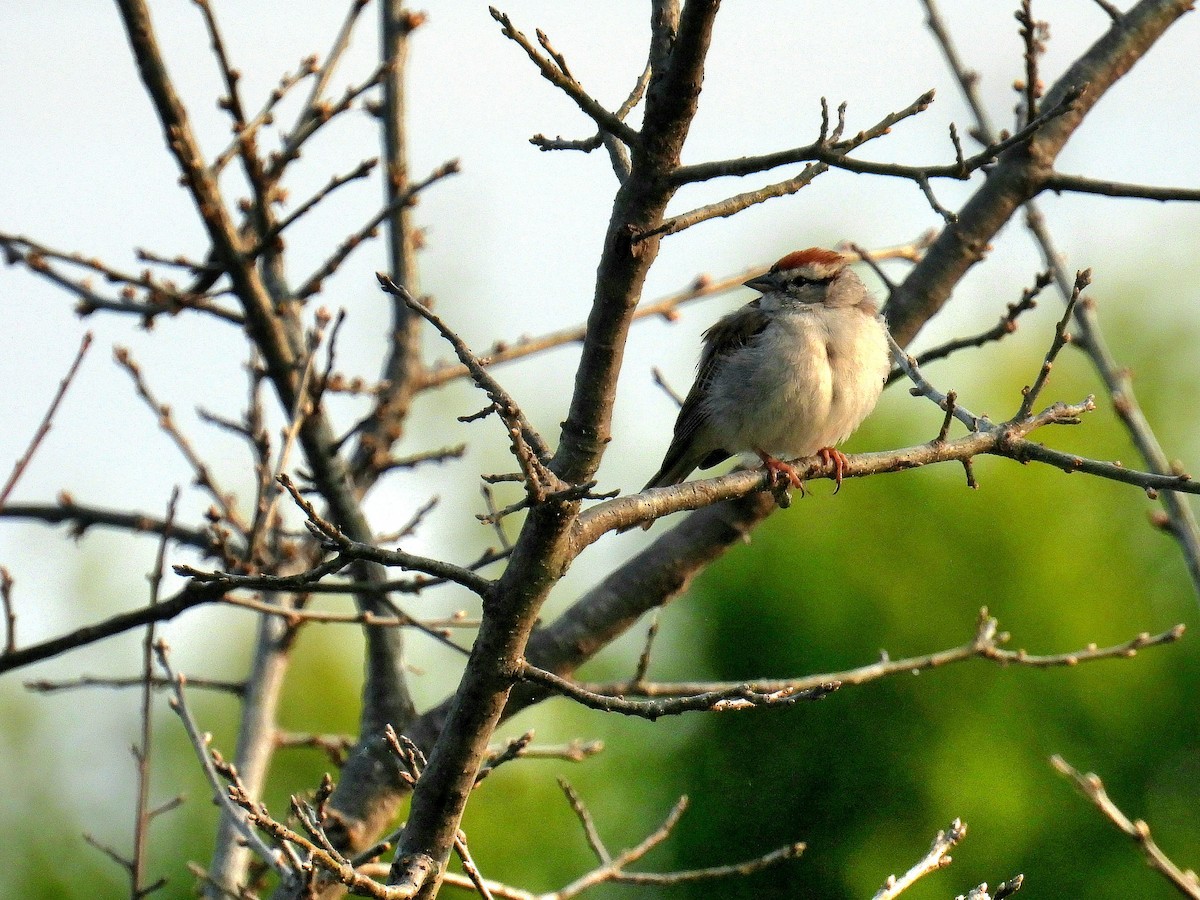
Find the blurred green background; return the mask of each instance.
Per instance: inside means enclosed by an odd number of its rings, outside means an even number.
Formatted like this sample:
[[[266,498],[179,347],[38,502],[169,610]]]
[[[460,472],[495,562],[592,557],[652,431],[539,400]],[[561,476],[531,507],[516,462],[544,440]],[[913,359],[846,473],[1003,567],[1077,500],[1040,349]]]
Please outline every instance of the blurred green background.
[[[594,862],[554,779],[562,775],[577,788],[613,851],[635,844],[654,829],[681,793],[692,803],[674,835],[636,868],[663,870],[738,861],[799,839],[809,844],[802,858],[748,878],[668,888],[600,887],[595,897],[869,897],[890,873],[902,873],[925,852],[935,832],[960,816],[970,828],[950,867],[907,892],[910,898],[947,897],[1024,872],[1026,897],[1167,898],[1173,891],[1046,761],[1052,752],[1100,775],[1127,815],[1148,819],[1161,845],[1183,865],[1195,862],[1200,844],[1197,690],[1200,655],[1192,634],[1179,644],[1145,650],[1133,658],[1042,671],[974,661],[843,689],[821,702],[784,709],[668,718],[653,723],[597,713],[554,700],[508,723],[506,735],[536,727],[540,742],[602,738],[607,749],[587,762],[529,761],[508,765],[485,783],[471,805],[465,827],[485,875],[532,890],[552,890],[588,870]],[[1116,643],[1181,622],[1195,627],[1197,605],[1174,543],[1147,521],[1156,505],[1135,488],[985,457],[977,462],[979,490],[967,490],[960,467],[946,465],[847,483],[835,499],[824,481],[730,552],[663,614],[651,678],[749,679],[834,671],[874,661],[882,650],[897,658],[952,647],[970,639],[980,606],[987,606],[1013,636],[1010,646],[1043,654]],[[24,852],[7,854],[5,897],[122,897],[122,873],[79,839],[89,829],[123,850],[130,820],[111,817],[129,798],[105,797],[107,818],[34,779],[5,804],[6,828],[20,827]],[[185,860],[206,860],[214,813],[178,724],[159,704],[154,795],[160,800],[183,788],[190,801],[153,825],[151,872],[172,877],[166,896],[188,895]],[[281,720],[288,728],[352,732],[357,712],[344,701],[359,689],[346,653],[359,642],[351,630],[309,629],[300,642]],[[939,386],[959,388],[965,404],[998,418],[1014,409],[1020,388],[1037,369],[1056,310],[1050,301],[1006,344],[964,354],[928,370]],[[1185,328],[1151,349],[1139,344],[1133,322],[1108,321],[1122,354],[1140,359],[1138,387],[1151,420],[1168,423],[1166,440],[1187,446],[1183,435],[1170,435],[1175,384],[1196,337]],[[941,413],[897,385],[849,449],[900,447],[934,435]],[[1121,429],[1105,401],[1083,425],[1040,434],[1048,442],[1102,458],[1134,459]],[[281,813],[290,792],[314,786],[329,764],[313,750],[281,752],[267,803]],[[25,759],[38,754],[36,729],[24,729],[40,706],[78,700],[24,697],[3,709],[8,752]],[[1094,383],[1082,354],[1067,350],[1044,399],[1079,400]],[[193,690],[197,715],[226,752],[233,747],[233,701]],[[588,678],[628,677],[645,631],[643,627],[581,673]],[[105,706],[137,706],[133,693],[95,692]],[[134,732],[100,738],[129,743]]]

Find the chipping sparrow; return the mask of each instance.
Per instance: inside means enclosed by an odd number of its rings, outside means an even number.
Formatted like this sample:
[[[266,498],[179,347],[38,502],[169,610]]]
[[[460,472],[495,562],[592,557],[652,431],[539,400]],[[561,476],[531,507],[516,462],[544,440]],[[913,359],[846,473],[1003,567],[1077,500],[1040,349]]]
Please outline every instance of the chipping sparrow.
[[[696,379],[679,413],[672,440],[659,471],[646,485],[646,489],[681,483],[695,468],[708,468],[736,454],[753,452],[764,462],[774,484],[782,476],[803,491],[803,484],[795,468],[781,459],[817,454],[834,465],[839,489],[846,457],[832,446],[848,437],[875,407],[890,369],[891,357],[884,324],[862,280],[847,268],[847,258],[826,249],[810,248],[785,255],[766,274],[746,282],[746,286],[762,291],[762,296],[718,321],[706,331]]]

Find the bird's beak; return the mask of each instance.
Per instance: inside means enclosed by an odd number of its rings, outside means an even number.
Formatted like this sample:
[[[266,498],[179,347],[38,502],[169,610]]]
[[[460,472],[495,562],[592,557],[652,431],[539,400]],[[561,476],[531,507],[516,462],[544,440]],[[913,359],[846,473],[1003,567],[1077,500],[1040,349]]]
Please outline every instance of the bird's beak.
[[[744,286],[766,293],[777,288],[779,284],[778,276],[774,273],[769,272],[744,282]]]

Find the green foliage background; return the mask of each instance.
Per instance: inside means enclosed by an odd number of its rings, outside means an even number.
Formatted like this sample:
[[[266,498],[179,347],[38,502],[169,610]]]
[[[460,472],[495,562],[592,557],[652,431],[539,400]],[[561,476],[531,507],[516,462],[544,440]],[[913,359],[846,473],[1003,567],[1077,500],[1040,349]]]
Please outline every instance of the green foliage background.
[[[934,833],[959,816],[971,829],[950,867],[905,894],[915,900],[947,897],[1024,872],[1023,897],[1154,898],[1175,894],[1046,762],[1052,752],[1100,775],[1127,814],[1150,821],[1162,846],[1184,865],[1197,863],[1200,840],[1197,688],[1200,655],[1190,634],[1181,644],[1145,650],[1135,658],[1042,671],[975,661],[842,690],[822,702],[779,710],[643,721],[607,716],[553,700],[508,725],[510,735],[536,726],[540,742],[601,737],[607,750],[586,763],[528,761],[505,767],[481,787],[465,822],[475,856],[487,876],[539,891],[559,887],[595,864],[554,778],[566,776],[583,796],[612,850],[630,846],[652,831],[681,793],[692,802],[675,835],[637,868],[663,870],[735,862],[799,839],[809,842],[802,859],[747,879],[663,889],[603,886],[594,897],[870,897],[889,874],[902,872],[924,853]],[[663,614],[652,678],[746,679],[823,672],[950,647],[970,640],[980,607],[986,606],[1013,635],[1011,645],[1042,654],[1121,642],[1139,633],[1197,621],[1197,605],[1174,542],[1147,523],[1154,504],[1134,488],[1002,460],[980,459],[976,492],[965,488],[961,470],[947,465],[848,483],[835,499],[824,481],[714,566]],[[119,850],[123,823],[96,822],[99,808],[32,778],[3,818],[22,822],[19,854],[10,840],[0,883],[6,898],[126,897],[121,871],[81,842],[79,832],[107,825]],[[157,721],[156,798],[186,790],[190,802],[154,824],[152,872],[172,878],[163,896],[189,895],[185,860],[207,860],[215,812],[176,721],[164,712]],[[290,728],[352,732],[357,713],[344,699],[357,695],[351,631],[309,629],[301,640],[281,720]],[[1011,411],[1041,360],[1055,309],[1051,303],[1007,344],[965,354],[929,372],[941,386],[959,388],[965,404],[998,420]],[[1195,457],[1193,436],[1170,432],[1194,335],[1185,328],[1149,343],[1117,342],[1120,356],[1142,360],[1137,385],[1151,421],[1166,423],[1164,440]],[[935,434],[941,413],[899,387],[852,443],[850,450],[915,444]],[[1104,400],[1081,427],[1041,435],[1047,442],[1105,458],[1135,458]],[[268,804],[282,814],[289,791],[315,785],[329,764],[313,751],[281,752]],[[23,698],[3,708],[7,751],[24,764],[40,752],[32,724],[40,704],[74,701]],[[1081,355],[1067,351],[1043,399],[1078,400],[1096,384]],[[194,692],[198,715],[228,753],[234,745],[234,702]],[[585,669],[584,677],[625,677],[640,643],[639,637]],[[1137,322],[1109,321],[1110,333],[1145,342]],[[103,703],[135,705],[133,694],[107,695]],[[97,738],[130,742],[133,734]]]

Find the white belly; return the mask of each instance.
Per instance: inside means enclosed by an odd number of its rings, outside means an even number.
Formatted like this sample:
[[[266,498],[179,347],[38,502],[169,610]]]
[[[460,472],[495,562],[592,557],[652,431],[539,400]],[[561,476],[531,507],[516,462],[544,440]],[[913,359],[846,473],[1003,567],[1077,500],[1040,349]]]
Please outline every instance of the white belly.
[[[710,426],[729,452],[761,451],[783,458],[809,456],[822,447],[834,446],[849,436],[875,406],[890,368],[890,354],[881,322],[855,308],[819,309],[803,306],[778,318],[746,346],[729,357],[714,378],[707,407]]]

